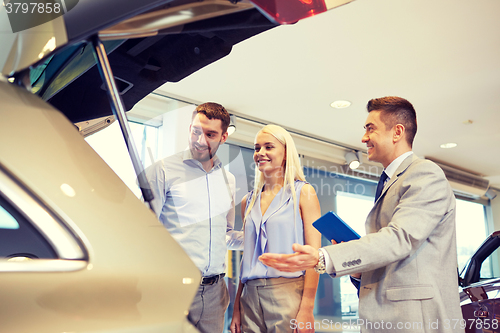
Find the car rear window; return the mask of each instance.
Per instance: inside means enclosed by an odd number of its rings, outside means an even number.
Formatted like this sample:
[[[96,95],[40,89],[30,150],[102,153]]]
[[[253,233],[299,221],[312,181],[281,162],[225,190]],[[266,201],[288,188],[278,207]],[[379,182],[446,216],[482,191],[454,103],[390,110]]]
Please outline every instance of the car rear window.
[[[0,196],[0,258],[10,259],[15,258],[48,259],[57,259],[57,255],[50,244],[26,218],[12,205],[4,197]]]

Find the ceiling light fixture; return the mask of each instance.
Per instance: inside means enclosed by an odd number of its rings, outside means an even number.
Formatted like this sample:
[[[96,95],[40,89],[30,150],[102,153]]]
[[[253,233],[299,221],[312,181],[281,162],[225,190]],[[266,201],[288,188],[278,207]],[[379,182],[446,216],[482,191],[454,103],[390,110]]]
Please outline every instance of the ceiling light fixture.
[[[333,102],[329,105],[333,108],[340,109],[349,107],[351,104],[351,102],[346,100],[338,100]]]
[[[236,131],[236,116],[231,114],[230,115],[230,123],[227,129],[228,136],[232,134]]]
[[[440,148],[447,149],[454,148],[458,145],[455,143],[443,143],[445,144],[441,144],[440,147]]]
[[[361,152],[354,152],[350,151],[345,154],[345,156],[346,162],[350,169],[352,170],[356,169],[360,166],[361,162]]]

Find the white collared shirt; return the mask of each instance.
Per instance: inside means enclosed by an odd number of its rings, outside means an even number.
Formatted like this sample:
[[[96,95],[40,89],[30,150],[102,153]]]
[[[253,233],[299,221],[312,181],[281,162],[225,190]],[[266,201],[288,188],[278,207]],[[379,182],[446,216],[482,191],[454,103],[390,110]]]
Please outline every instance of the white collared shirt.
[[[396,171],[404,160],[413,153],[412,151],[408,151],[398,157],[387,166],[384,170],[388,177],[386,181],[386,183],[393,177]]]
[[[214,165],[210,171],[205,171],[201,163],[192,157],[190,150],[182,152],[156,162],[145,171],[148,181],[155,198],[152,202],[152,208],[161,222],[189,256],[205,277],[224,273],[227,249],[243,249],[243,232],[234,230],[235,177],[230,173],[224,170],[222,164],[216,155],[213,159]]]

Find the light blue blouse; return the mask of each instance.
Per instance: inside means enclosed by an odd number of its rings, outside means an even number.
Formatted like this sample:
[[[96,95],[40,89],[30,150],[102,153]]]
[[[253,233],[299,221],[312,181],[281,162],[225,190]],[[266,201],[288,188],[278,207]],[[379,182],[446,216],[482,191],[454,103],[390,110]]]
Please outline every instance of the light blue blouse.
[[[294,223],[294,207],[290,188],[283,192],[283,188],[277,193],[264,215],[262,215],[260,202],[261,196],[259,194],[252,209],[247,218],[244,231],[244,251],[242,259],[240,278],[243,284],[248,280],[263,278],[270,278],[285,277],[290,278],[302,276],[306,271],[292,272],[282,272],[264,265],[257,258],[264,253],[274,253],[289,254],[293,253],[292,247],[293,243],[304,244],[304,235],[302,219],[300,213],[299,202],[301,189],[306,182],[302,181],[295,181],[294,185],[296,193],[296,214]],[[247,208],[254,193],[253,191],[249,193],[247,200]]]

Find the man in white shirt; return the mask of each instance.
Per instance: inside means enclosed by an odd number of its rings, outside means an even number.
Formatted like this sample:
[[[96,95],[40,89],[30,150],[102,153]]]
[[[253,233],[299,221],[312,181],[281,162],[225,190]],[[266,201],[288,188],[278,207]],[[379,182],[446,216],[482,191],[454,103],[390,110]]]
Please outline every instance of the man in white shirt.
[[[314,267],[319,272],[327,272],[333,276],[362,273],[359,298],[359,323],[362,332],[385,332],[393,330],[400,332],[463,332],[460,323],[462,317],[459,302],[455,226],[455,198],[450,186],[441,169],[432,162],[418,158],[412,152],[412,143],[417,130],[416,113],[410,102],[398,97],[385,97],[369,101],[367,108],[369,113],[365,125],[365,133],[361,141],[367,145],[369,160],[382,163],[385,169],[374,206],[368,216],[365,224],[367,235],[356,240],[324,247],[318,251],[311,247],[294,244],[293,248],[296,253],[291,255],[265,254],[260,257],[263,263],[280,270],[295,271]]]
[[[216,103],[208,103],[200,104],[193,113],[189,139],[189,149],[158,161],[146,170],[148,181],[155,198],[152,202],[152,207],[158,218],[177,241],[199,269],[203,277],[198,291],[189,310],[188,319],[203,333],[212,333],[223,332],[224,314],[229,303],[229,294],[224,280],[225,262],[228,247],[232,249],[242,249],[243,234],[234,230],[235,177],[226,171],[216,155],[217,148],[225,142],[228,136],[227,129],[230,122],[230,116],[224,107]]]

